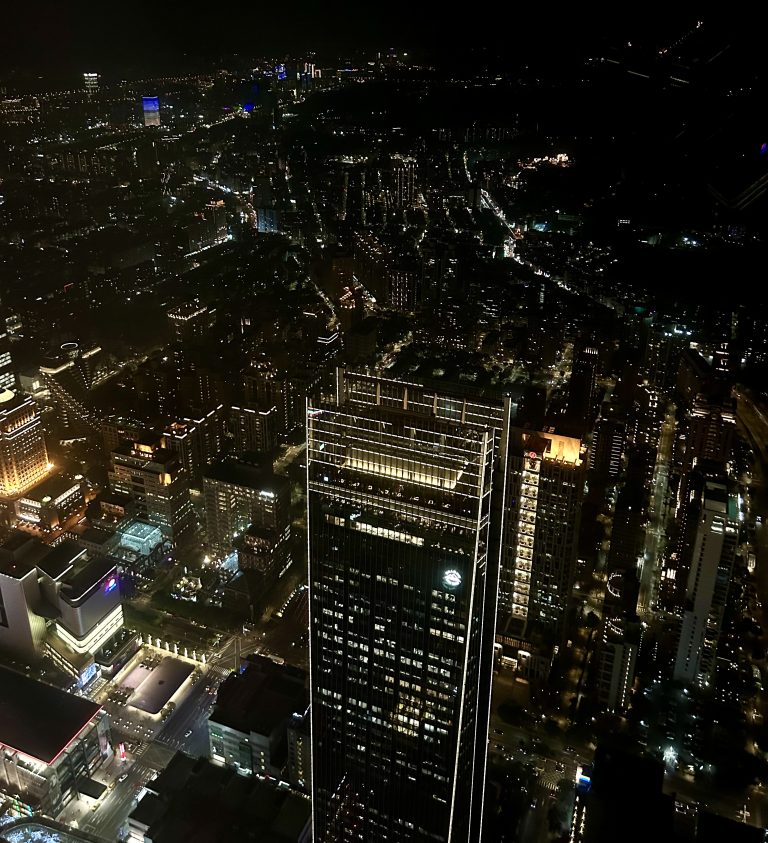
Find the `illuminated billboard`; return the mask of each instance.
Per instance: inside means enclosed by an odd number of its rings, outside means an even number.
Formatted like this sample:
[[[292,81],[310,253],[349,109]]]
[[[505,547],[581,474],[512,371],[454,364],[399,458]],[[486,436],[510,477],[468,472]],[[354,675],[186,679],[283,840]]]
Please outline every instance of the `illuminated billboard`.
[[[160,121],[159,98],[155,97],[142,97],[142,107],[144,126],[160,126]]]

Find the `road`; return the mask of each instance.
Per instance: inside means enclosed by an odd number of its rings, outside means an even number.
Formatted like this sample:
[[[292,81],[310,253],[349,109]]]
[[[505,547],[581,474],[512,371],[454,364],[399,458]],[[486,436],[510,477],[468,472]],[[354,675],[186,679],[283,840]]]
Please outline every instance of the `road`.
[[[638,601],[638,615],[649,623],[654,617],[653,607],[655,603],[661,562],[665,546],[666,527],[669,516],[667,504],[669,469],[676,425],[674,405],[667,408],[666,416],[661,428],[653,479],[653,491],[650,504],[650,523],[646,533],[646,538]]]
[[[176,750],[181,750],[193,756],[207,756],[209,752],[208,730],[207,725],[209,712],[215,700],[216,688],[222,676],[214,667],[210,672],[199,680],[157,734],[156,741]]]

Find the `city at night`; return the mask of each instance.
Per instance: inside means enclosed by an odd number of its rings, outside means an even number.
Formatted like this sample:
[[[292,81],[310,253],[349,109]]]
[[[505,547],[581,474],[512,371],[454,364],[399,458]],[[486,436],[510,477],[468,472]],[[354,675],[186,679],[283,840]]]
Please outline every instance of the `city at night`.
[[[764,18],[742,10],[621,10],[433,4],[105,4],[7,0],[0,49],[0,843],[765,843],[768,839],[768,132]]]

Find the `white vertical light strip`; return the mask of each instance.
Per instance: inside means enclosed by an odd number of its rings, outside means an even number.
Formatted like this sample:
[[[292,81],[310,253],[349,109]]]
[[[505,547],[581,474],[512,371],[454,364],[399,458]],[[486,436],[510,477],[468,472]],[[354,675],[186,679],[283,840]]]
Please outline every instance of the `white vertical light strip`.
[[[476,570],[476,562],[479,549],[480,525],[482,518],[482,496],[477,501],[477,518],[475,528],[476,540],[472,563],[472,571],[470,601],[468,616],[467,633],[465,643],[464,665],[462,672],[462,681],[455,762],[453,779],[448,832],[448,843],[452,842],[452,832],[455,809],[456,787],[462,738],[462,734],[469,650],[472,639],[472,626],[474,606]],[[484,488],[486,467],[484,458],[480,474],[479,489]],[[483,445],[487,447],[487,432],[483,440]],[[474,753],[473,755],[473,768],[474,766]]]
[[[501,583],[501,569],[503,557],[502,550],[505,534],[509,447],[509,436],[511,424],[510,401],[507,397],[505,401],[505,408],[499,446],[499,469],[502,473],[502,484],[498,533],[498,550],[496,563],[497,571],[495,592],[492,597],[493,605],[492,621],[493,625],[493,631],[490,645],[492,649],[488,691],[488,707],[485,718],[485,727],[482,732],[486,736],[485,759],[482,772],[480,823],[478,831],[481,840],[484,815],[484,800],[488,758],[487,745],[492,707],[495,648],[499,590]],[[486,587],[487,589],[488,564],[486,564]],[[493,506],[493,496],[490,504]]]
[[[313,694],[313,672],[314,666],[312,649],[313,627],[313,601],[311,548],[310,537],[311,533],[310,524],[310,494],[309,485],[311,454],[310,444],[312,437],[312,417],[310,413],[310,400],[308,396],[305,400],[306,449],[306,484],[307,528],[307,573],[309,616],[309,634],[308,638],[309,658],[309,697],[310,701],[309,718],[309,735],[311,790],[312,822],[312,838],[320,843],[319,839],[316,835],[317,824],[315,820],[317,807],[319,803],[316,793],[316,786],[317,778],[314,766],[314,734],[313,721],[315,714],[315,708]]]

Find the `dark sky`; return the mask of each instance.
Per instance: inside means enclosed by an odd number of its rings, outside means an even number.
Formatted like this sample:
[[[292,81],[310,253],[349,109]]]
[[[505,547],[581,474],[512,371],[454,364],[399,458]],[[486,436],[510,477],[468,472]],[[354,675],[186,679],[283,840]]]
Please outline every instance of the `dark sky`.
[[[322,55],[388,46],[428,50],[454,51],[458,57],[475,46],[488,45],[507,51],[511,57],[531,56],[552,57],[598,42],[603,36],[616,37],[628,28],[649,28],[647,6],[626,22],[624,6],[613,18],[584,9],[584,4],[570,4],[560,13],[556,4],[495,2],[457,4],[454,0],[438,3],[432,0],[333,2],[325,0],[259,0],[219,2],[164,0],[127,2],[119,0],[4,0],[0,21],[3,29],[0,68],[81,73],[86,68],[108,73],[112,69],[171,66],[182,57],[214,58],[234,54],[276,55],[313,49]]]

